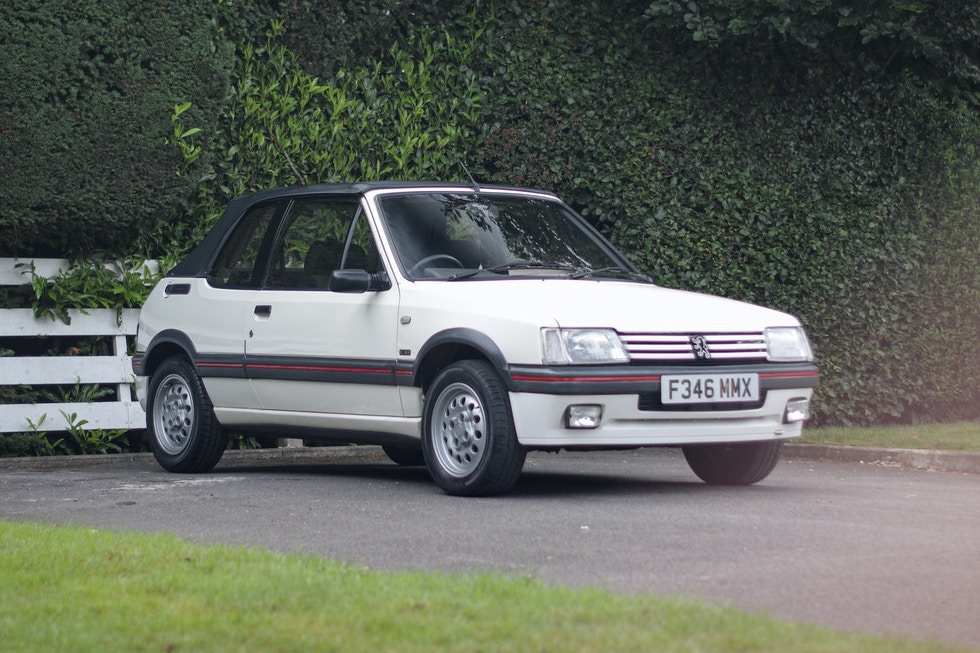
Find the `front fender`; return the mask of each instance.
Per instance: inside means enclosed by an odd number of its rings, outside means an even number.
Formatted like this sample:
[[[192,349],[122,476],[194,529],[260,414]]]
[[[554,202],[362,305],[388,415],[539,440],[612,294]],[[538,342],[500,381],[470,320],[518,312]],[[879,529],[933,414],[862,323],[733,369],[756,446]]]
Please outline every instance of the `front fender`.
[[[513,381],[507,360],[498,345],[486,334],[470,328],[452,328],[438,332],[429,338],[420,349],[413,368],[416,384],[425,384],[438,370],[450,363],[461,359],[478,357],[486,359],[495,369],[508,390],[513,390]]]

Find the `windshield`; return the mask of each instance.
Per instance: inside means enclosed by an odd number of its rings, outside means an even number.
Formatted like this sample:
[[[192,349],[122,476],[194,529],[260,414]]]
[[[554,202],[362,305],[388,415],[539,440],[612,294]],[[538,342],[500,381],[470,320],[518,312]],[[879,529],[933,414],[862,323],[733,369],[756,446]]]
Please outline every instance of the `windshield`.
[[[633,268],[613,249],[601,240],[589,226],[562,203],[549,199],[515,195],[481,194],[416,193],[383,197],[380,202],[384,221],[403,272],[411,279],[463,279],[523,275],[587,276],[595,272],[619,271],[626,275],[635,275]]]

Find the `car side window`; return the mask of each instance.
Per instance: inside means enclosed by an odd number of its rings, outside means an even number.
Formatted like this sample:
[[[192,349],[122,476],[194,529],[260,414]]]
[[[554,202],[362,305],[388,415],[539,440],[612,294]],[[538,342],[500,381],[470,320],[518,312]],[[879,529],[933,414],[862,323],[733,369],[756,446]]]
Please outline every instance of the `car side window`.
[[[366,218],[362,212],[356,219],[349,248],[343,263],[343,269],[362,269],[372,273],[384,271],[377,246]]]
[[[269,227],[281,205],[273,203],[253,207],[242,219],[232,232],[229,238],[222,248],[208,277],[212,286],[224,288],[257,288],[261,282],[262,268],[260,255],[262,250],[262,244],[268,235]]]
[[[284,227],[273,251],[270,263],[269,273],[265,286],[269,288],[327,288],[331,273],[342,267],[345,244],[359,206],[356,197],[303,199],[295,201],[284,223]]]

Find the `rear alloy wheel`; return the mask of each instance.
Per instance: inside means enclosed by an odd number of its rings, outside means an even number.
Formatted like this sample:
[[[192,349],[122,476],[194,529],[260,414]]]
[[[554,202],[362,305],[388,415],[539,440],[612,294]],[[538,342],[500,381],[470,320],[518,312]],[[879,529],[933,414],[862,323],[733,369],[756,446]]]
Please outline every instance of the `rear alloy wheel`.
[[[782,439],[754,442],[701,445],[683,447],[683,453],[692,471],[706,483],[716,485],[749,485],[760,481],[767,477],[777,464],[783,445]]]
[[[171,472],[192,473],[206,472],[213,468],[221,458],[227,443],[227,437],[214,416],[212,404],[191,362],[182,356],[174,356],[164,361],[152,375],[149,386],[147,410],[147,428],[152,451],[160,465]]]
[[[423,417],[423,449],[428,469],[436,484],[448,494],[460,496],[485,496],[503,493],[512,488],[521,473],[527,450],[518,442],[505,388],[493,368],[485,361],[465,360],[450,365],[438,375],[426,393]]]

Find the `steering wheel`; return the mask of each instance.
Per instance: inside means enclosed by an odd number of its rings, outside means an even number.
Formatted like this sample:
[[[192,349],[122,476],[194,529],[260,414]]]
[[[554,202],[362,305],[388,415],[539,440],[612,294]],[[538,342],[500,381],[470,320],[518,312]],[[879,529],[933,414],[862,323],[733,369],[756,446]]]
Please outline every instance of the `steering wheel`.
[[[443,261],[449,263],[454,267],[461,269],[465,267],[461,261],[451,255],[442,253],[437,253],[423,258],[409,268],[408,275],[414,277],[426,267],[434,261]]]

